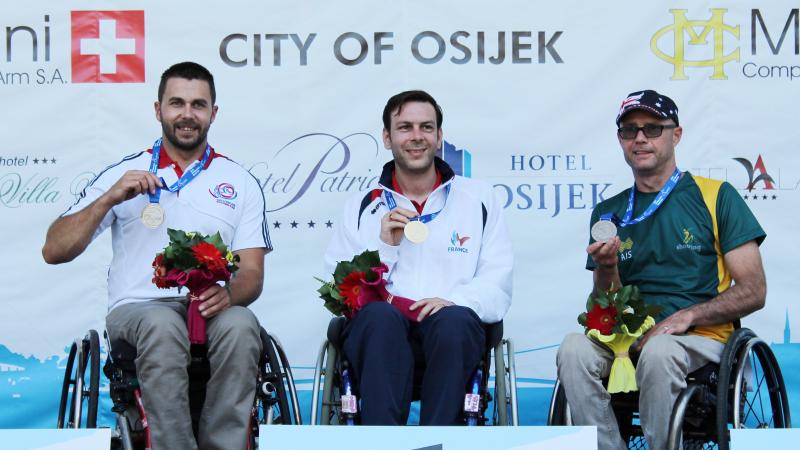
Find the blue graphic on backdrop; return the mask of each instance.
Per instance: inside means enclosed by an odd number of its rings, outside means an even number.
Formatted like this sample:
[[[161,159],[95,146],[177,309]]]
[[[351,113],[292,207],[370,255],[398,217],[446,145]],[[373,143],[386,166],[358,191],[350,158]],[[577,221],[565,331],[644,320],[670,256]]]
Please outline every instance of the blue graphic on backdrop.
[[[0,343],[0,428],[55,428],[62,385],[69,347],[65,347],[64,352],[60,357],[55,355],[43,361],[32,356],[26,357],[12,352]],[[100,397],[98,426],[113,426],[114,420],[110,410],[112,405],[108,392],[108,381],[101,373],[100,380]]]
[[[59,399],[69,347],[65,348],[62,356],[53,356],[43,361],[33,357],[26,357],[12,352],[0,343],[0,428],[55,428]],[[517,376],[520,425],[545,425],[554,380],[522,377]],[[800,343],[792,343],[787,309],[783,342],[770,344],[780,365],[789,398],[791,411],[800,411]],[[112,427],[114,423],[108,391],[108,380],[101,374],[98,426]],[[519,350],[515,353],[518,366],[529,355],[545,351],[556,351],[558,344],[535,348]],[[310,407],[311,392],[302,389],[299,393],[302,413],[306,418]],[[310,386],[312,379],[296,379],[297,387]],[[411,421],[419,420],[416,414],[412,413]],[[536,386],[525,388],[526,384]],[[105,352],[100,357],[105,360]]]
[[[456,175],[460,175],[469,178],[471,177],[471,153],[465,149],[458,149],[452,144],[446,141],[443,141],[442,149],[436,154],[450,165]]]

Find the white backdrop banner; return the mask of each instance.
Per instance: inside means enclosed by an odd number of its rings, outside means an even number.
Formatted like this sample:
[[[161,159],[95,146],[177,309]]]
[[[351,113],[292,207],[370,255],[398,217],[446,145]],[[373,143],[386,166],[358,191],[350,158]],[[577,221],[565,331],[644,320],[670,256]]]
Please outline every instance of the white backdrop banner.
[[[267,199],[269,228],[275,249],[267,258],[263,296],[252,307],[265,327],[280,338],[294,367],[307,410],[312,367],[330,315],[316,296],[314,276],[322,276],[322,256],[346,197],[374,187],[381,165],[391,156],[380,143],[382,109],[389,96],[406,89],[425,89],[444,107],[444,156],[461,174],[491,182],[504,207],[514,246],[515,266],[513,304],[505,321],[505,334],[516,341],[522,424],[542,424],[555,374],[555,352],[564,334],[581,329],[576,320],[591,286],[591,274],[583,269],[592,207],[633,184],[616,139],[614,119],[621,100],[633,90],[655,89],[675,99],[685,133],[676,153],[680,169],[728,181],[738,189],[769,235],[761,248],[770,289],[766,308],[743,321],[773,346],[784,367],[794,408],[800,407],[800,353],[789,332],[800,327],[800,315],[795,300],[800,284],[794,264],[800,234],[794,212],[800,203],[800,128],[796,114],[800,88],[800,40],[797,1],[581,2],[479,1],[400,2],[340,1],[195,3],[191,1],[51,1],[5,2],[0,7],[0,230],[3,240],[0,268],[0,427],[54,427],[66,348],[89,328],[103,329],[106,309],[106,274],[111,257],[108,232],[72,263],[48,267],[39,254],[48,225],[71,204],[93,175],[126,155],[148,148],[161,131],[153,110],[160,73],[173,63],[191,59],[208,67],[216,77],[219,113],[209,135],[215,149],[241,163],[259,179]]]

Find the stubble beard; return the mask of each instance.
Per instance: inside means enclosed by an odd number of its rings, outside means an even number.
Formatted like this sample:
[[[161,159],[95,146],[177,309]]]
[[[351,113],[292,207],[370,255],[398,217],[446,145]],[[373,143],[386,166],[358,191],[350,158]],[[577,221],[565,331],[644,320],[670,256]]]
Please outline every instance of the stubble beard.
[[[162,122],[162,133],[173,147],[182,152],[191,153],[197,150],[206,141],[208,132],[210,128],[210,124],[204,127],[200,126],[197,138],[188,142],[180,140],[177,135],[176,129],[180,128],[186,125],[196,127],[198,124],[191,122],[178,122],[173,125]]]

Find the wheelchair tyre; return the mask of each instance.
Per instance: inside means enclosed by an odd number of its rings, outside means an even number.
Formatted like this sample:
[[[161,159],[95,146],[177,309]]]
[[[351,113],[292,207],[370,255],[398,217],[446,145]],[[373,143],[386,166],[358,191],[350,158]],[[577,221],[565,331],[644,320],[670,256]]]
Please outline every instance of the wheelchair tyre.
[[[62,386],[58,415],[57,428],[96,428],[99,389],[99,378],[100,370],[99,366],[100,352],[99,336],[95,330],[90,330],[81,341],[76,340],[72,345],[69,354]],[[86,401],[85,417],[84,415],[84,401]],[[88,368],[88,379],[86,372]]]
[[[571,419],[569,416],[569,408],[564,389],[559,379],[556,380],[551,398],[547,422],[547,426],[562,426],[571,425]]]
[[[509,393],[510,388],[507,376],[507,369],[505,363],[503,349],[503,342],[493,349],[495,373],[494,412],[494,424],[502,426],[510,425],[511,421],[511,401]],[[488,383],[488,372],[486,379]]]
[[[284,370],[287,370],[287,365],[283,364],[276,349],[276,344],[270,335],[267,340],[268,344],[265,349],[266,361],[265,365],[262,369],[264,374],[266,374],[268,379],[272,379],[275,390],[277,414],[273,416],[273,420],[270,424],[292,424],[292,416],[288,401]],[[266,424],[267,415],[264,413],[262,417],[259,417],[259,423]]]
[[[717,390],[717,433],[720,450],[729,450],[729,428],[791,428],[791,422],[788,400],[779,366],[769,346],[749,329],[742,328],[735,331],[729,341],[720,363],[721,368]],[[752,377],[747,377],[745,372],[749,363]]]
[[[338,424],[340,416],[340,391],[338,385],[340,375],[337,366],[338,352],[333,344],[328,342],[324,362],[324,371],[322,375],[324,376],[320,421],[322,425]],[[336,416],[336,421],[332,422],[333,416]]]

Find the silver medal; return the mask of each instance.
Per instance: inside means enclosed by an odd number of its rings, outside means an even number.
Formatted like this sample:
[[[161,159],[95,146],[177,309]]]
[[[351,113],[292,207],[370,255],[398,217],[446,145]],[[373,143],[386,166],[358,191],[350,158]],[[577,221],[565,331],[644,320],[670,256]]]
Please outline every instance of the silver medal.
[[[163,209],[159,204],[155,203],[149,203],[143,210],[141,216],[142,223],[148,228],[155,229],[159,227],[164,221],[165,217],[165,213]]]

